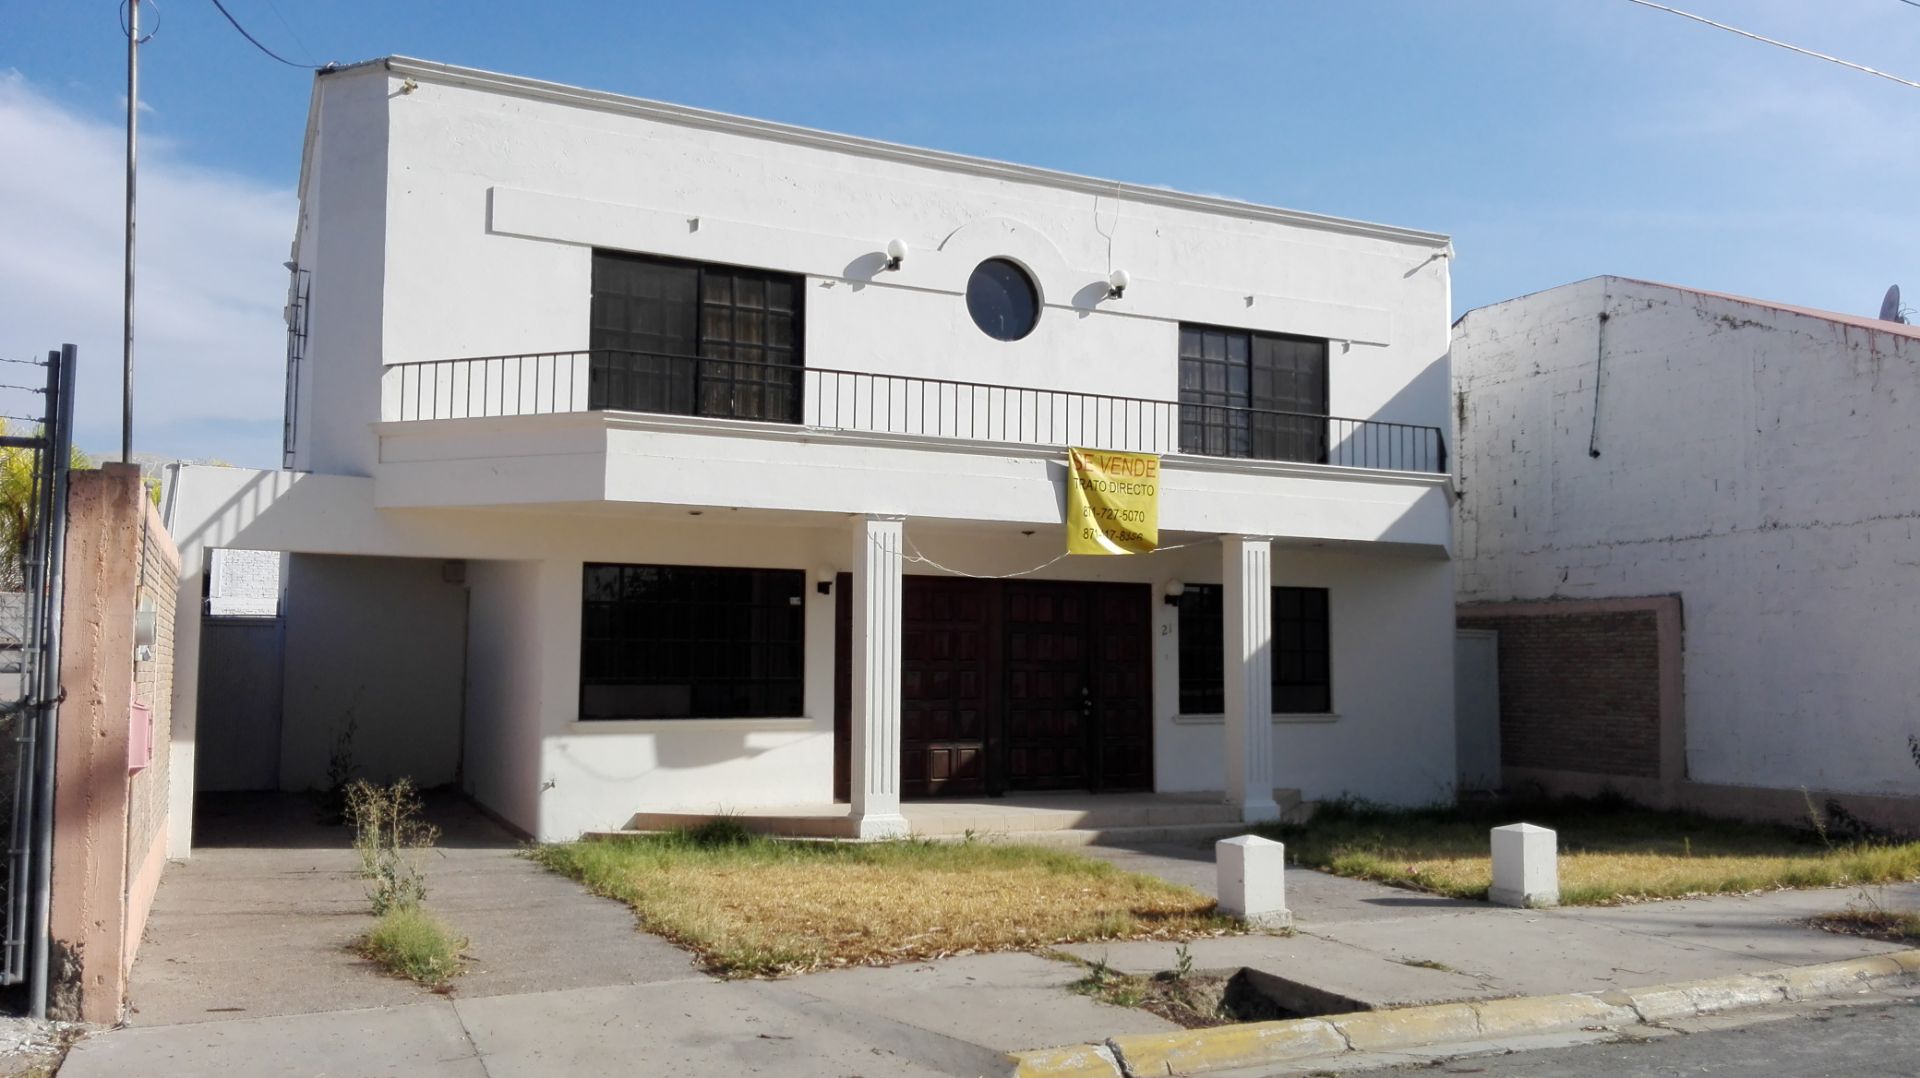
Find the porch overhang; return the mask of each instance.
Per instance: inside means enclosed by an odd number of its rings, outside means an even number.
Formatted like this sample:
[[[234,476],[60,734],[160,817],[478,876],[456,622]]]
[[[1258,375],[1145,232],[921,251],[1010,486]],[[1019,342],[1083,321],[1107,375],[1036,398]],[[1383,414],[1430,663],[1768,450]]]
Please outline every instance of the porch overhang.
[[[382,447],[374,478],[377,506],[382,509],[495,508],[592,503],[647,505],[698,511],[716,508],[802,513],[867,514],[1043,527],[1064,524],[1066,456],[1064,449],[1008,442],[816,428],[780,423],[613,412],[580,413],[386,422],[374,426]],[[1333,543],[1382,543],[1447,556],[1451,549],[1451,481],[1449,475],[1304,463],[1169,454],[1163,456],[1160,525],[1163,531],[1263,535]]]

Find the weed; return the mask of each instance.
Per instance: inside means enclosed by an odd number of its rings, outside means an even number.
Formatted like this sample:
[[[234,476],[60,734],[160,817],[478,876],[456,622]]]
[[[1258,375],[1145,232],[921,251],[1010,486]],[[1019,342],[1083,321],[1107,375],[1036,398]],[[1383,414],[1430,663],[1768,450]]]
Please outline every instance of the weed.
[[[1175,966],[1171,973],[1171,978],[1176,982],[1183,982],[1191,977],[1193,970],[1193,960],[1190,947],[1185,941],[1176,946],[1176,961]]]
[[[347,816],[355,830],[354,846],[360,857],[362,875],[370,881],[368,895],[375,914],[383,916],[396,909],[418,905],[427,893],[420,861],[422,851],[429,849],[438,838],[438,829],[419,818],[424,805],[410,780],[404,778],[386,787],[355,779],[346,789]]]
[[[391,907],[381,914],[379,922],[357,943],[357,950],[366,957],[379,962],[393,973],[431,987],[443,986],[462,971],[461,953],[468,942],[455,936],[433,915],[416,904]]]
[[[358,769],[354,746],[357,729],[357,699],[347,707],[345,722],[330,751],[326,771],[326,785],[313,794],[323,823],[330,825],[350,823],[347,791]]]
[[[684,830],[686,840],[692,845],[702,848],[721,848],[746,846],[754,835],[736,815],[724,814]]]

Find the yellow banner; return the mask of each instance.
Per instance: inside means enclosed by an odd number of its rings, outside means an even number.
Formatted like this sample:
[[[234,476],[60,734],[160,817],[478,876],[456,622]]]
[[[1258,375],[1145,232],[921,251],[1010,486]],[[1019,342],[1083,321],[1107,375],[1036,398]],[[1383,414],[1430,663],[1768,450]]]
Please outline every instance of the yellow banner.
[[[1117,555],[1154,551],[1158,541],[1158,491],[1160,479],[1160,459],[1155,455],[1070,448],[1067,484],[1067,550],[1069,554]]]

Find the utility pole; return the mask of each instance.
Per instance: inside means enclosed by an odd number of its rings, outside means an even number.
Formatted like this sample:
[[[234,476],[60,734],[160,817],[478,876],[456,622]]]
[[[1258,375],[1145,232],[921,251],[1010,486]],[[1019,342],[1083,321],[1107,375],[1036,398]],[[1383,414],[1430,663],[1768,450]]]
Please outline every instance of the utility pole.
[[[122,463],[132,463],[135,270],[136,179],[136,142],[138,99],[138,64],[140,0],[128,0],[129,14],[127,65],[127,111],[126,136],[124,305],[123,312],[123,378]]]

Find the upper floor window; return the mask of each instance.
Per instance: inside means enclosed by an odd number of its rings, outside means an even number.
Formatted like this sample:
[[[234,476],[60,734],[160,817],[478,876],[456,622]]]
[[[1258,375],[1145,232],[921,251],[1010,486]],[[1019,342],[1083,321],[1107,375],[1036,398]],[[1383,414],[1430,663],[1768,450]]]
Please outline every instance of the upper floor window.
[[[1008,259],[994,258],[981,262],[970,275],[966,295],[968,311],[976,325],[990,336],[1003,341],[1017,341],[1027,336],[1036,326],[1040,311],[1039,291],[1024,269]]]
[[[1277,714],[1317,714],[1331,711],[1329,592],[1323,588],[1276,587],[1272,588],[1272,626],[1271,667],[1272,711]],[[1223,595],[1221,585],[1187,584],[1179,602],[1179,708],[1182,714],[1216,714],[1224,711]]]
[[[1204,455],[1309,462],[1327,460],[1328,340],[1185,324],[1179,333],[1180,451]]]
[[[593,255],[589,403],[590,408],[794,422],[801,417],[801,279],[795,275],[598,250]]]

